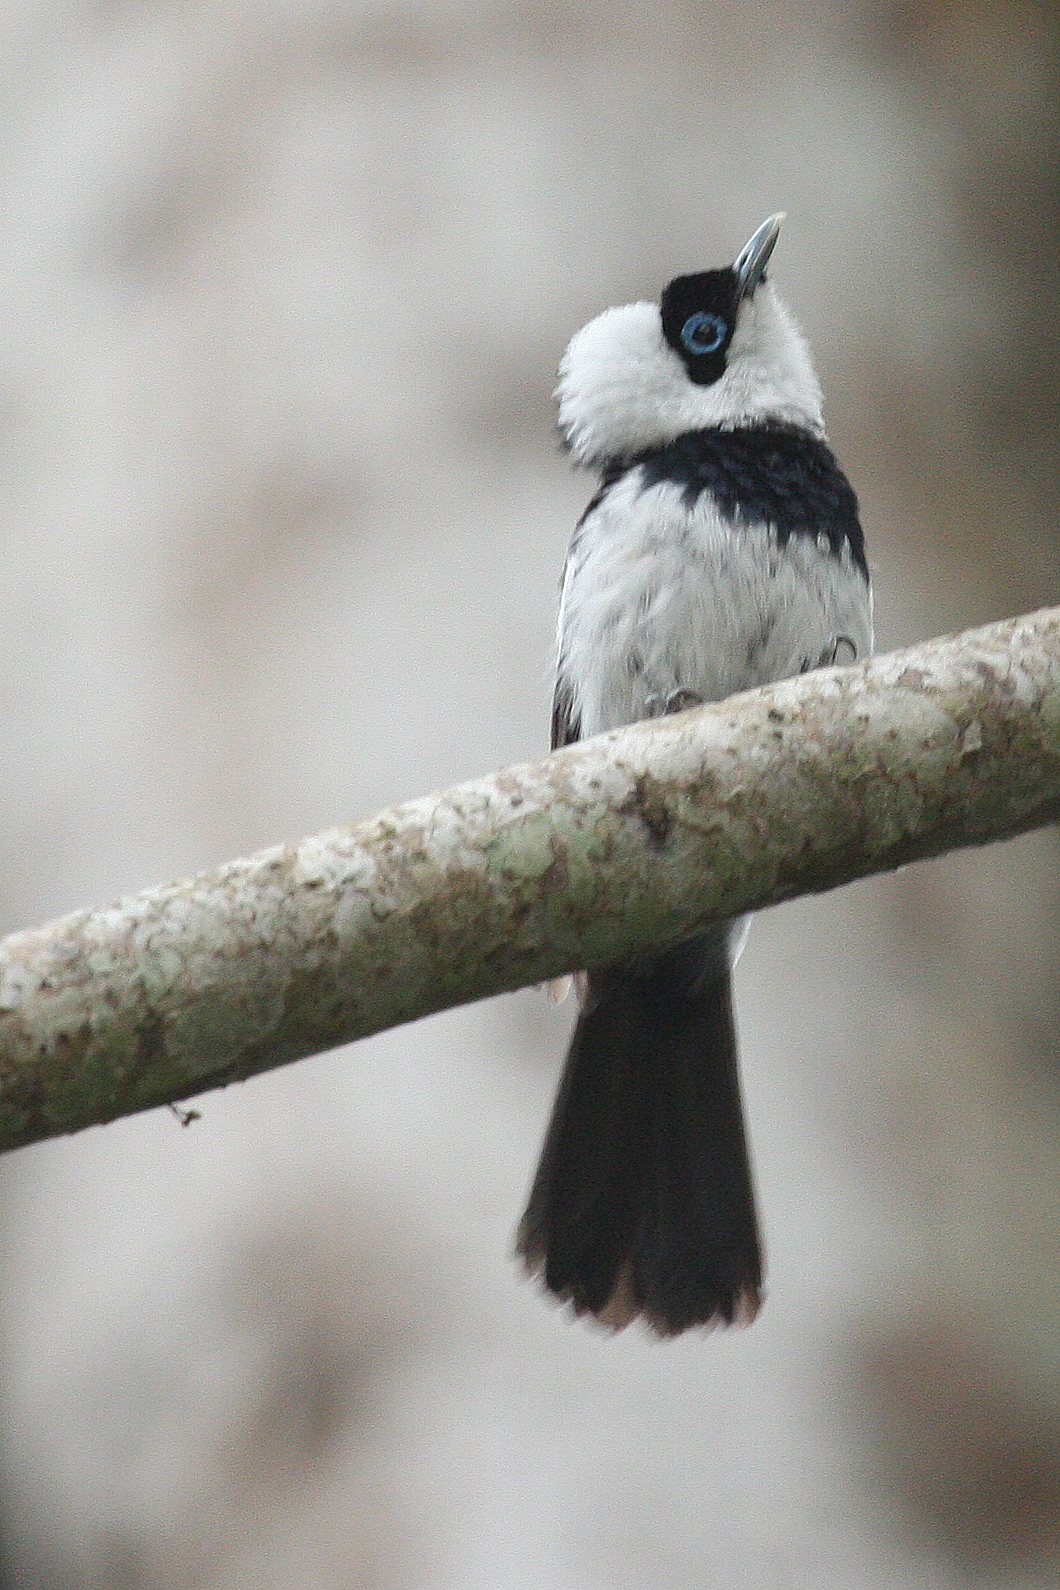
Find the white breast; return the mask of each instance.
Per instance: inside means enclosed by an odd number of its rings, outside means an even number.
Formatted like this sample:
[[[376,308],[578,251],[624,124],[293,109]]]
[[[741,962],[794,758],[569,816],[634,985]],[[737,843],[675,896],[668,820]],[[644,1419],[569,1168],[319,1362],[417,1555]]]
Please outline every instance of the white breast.
[[[869,654],[872,646],[871,598],[867,582],[847,550],[837,557],[806,535],[794,535],[781,547],[765,526],[731,526],[721,518],[708,491],[689,509],[679,487],[665,481],[642,491],[639,469],[622,476],[578,528],[565,571],[559,619],[559,671],[571,690],[573,713],[583,737],[662,712],[668,699],[683,690],[707,702],[835,660],[849,661]]]

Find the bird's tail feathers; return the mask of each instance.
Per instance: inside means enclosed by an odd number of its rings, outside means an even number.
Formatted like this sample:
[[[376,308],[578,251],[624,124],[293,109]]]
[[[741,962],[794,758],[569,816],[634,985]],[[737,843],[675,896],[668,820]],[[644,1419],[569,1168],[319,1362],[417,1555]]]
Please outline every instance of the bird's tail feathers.
[[[639,1315],[660,1335],[673,1335],[695,1325],[748,1323],[760,1307],[762,1269],[751,1173],[743,1122],[729,971],[704,963],[694,940],[652,960],[589,974],[585,1007],[577,1022],[539,1167],[519,1233],[518,1250],[551,1293],[618,1329]]]

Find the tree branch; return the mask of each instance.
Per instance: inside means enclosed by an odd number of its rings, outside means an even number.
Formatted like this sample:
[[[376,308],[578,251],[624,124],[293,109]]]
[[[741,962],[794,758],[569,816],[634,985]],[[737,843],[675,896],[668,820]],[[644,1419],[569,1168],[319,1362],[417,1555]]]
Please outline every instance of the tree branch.
[[[710,919],[749,910],[962,846],[1014,835],[1060,816],[1060,608],[924,644],[852,667],[814,673],[670,718],[636,725],[328,832],[11,937],[0,944],[0,1148],[9,1148],[204,1091],[422,1015],[671,942]]]

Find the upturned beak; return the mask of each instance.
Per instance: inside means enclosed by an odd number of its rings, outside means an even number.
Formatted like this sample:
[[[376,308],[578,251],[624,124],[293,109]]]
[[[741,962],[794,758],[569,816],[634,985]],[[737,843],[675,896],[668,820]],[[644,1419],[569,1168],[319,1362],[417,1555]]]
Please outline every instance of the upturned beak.
[[[736,258],[733,268],[736,275],[738,300],[751,297],[762,279],[767,264],[777,241],[786,212],[780,212],[770,217],[760,225]]]

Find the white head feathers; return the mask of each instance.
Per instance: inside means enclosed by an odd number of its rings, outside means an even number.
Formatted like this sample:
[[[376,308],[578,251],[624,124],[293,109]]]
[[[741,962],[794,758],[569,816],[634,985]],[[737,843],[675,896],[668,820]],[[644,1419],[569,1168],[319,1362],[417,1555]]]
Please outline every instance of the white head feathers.
[[[557,391],[559,427],[577,463],[592,467],[665,445],[689,431],[718,427],[725,428],[771,420],[795,424],[820,435],[823,431],[820,388],[806,340],[770,283],[764,282],[740,303],[723,374],[708,386],[692,381],[680,355],[665,341],[659,305],[645,301],[606,310],[574,335],[561,361]]]

